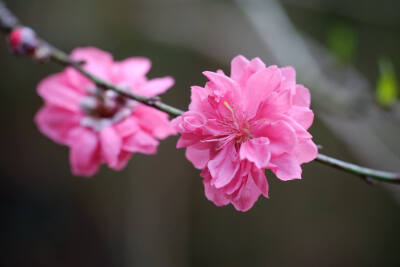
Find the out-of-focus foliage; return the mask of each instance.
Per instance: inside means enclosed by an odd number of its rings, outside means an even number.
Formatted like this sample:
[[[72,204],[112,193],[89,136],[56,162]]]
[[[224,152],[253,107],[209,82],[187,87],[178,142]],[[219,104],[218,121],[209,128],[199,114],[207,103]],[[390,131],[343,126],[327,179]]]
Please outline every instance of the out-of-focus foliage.
[[[344,63],[348,63],[351,61],[356,49],[357,45],[357,37],[354,29],[350,25],[343,23],[336,23],[328,30],[327,35],[327,45],[329,49],[338,60]]]
[[[379,69],[380,73],[376,89],[376,99],[379,105],[383,107],[388,108],[392,107],[396,103],[399,94],[398,90],[396,74],[395,73],[392,62],[386,58],[381,58],[379,62]]]

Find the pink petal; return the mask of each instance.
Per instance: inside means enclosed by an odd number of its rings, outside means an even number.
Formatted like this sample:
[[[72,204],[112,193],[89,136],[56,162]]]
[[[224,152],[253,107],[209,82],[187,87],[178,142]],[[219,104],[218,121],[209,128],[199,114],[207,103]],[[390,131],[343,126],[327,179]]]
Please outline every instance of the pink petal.
[[[198,112],[194,111],[188,111],[183,114],[183,115],[176,118],[171,122],[174,128],[180,133],[189,133],[193,132],[202,133],[201,129],[206,126],[207,122],[207,120],[204,115]]]
[[[127,164],[131,158],[132,154],[133,153],[122,150],[118,157],[118,159],[115,165],[109,167],[117,171],[121,170],[126,167]]]
[[[297,122],[305,129],[307,130],[312,124],[314,117],[314,113],[308,107],[294,106],[289,110],[288,115],[290,116]]]
[[[136,118],[137,122],[141,128],[155,137],[161,139],[168,137],[169,135],[176,134],[174,127],[168,119],[168,115],[166,113],[144,105],[140,105],[133,110],[132,116]]]
[[[314,142],[311,140],[307,140],[297,145],[294,151],[294,153],[299,163],[301,164],[309,162],[313,160],[317,157],[318,153],[318,149]]]
[[[283,90],[285,91],[274,92],[260,105],[259,109],[255,118],[264,118],[271,119],[273,118],[275,114],[282,114],[288,111],[289,111],[292,106],[291,101],[291,92],[288,90]]]
[[[208,107],[208,102],[206,101],[208,97],[208,93],[209,93],[207,89],[202,87],[196,86],[192,86],[191,89],[191,102],[189,106],[189,110],[192,111],[202,112],[202,111],[208,109],[204,107]]]
[[[141,82],[149,71],[151,67],[151,62],[149,59],[142,57],[132,57],[119,62],[115,62],[112,68],[112,77],[113,81],[118,82],[128,82],[130,86],[136,86],[137,82]]]
[[[248,177],[247,180],[246,184],[243,185],[238,194],[236,198],[232,200],[232,204],[233,204],[236,210],[244,212],[249,210],[252,207],[259,197],[261,193],[257,186],[251,178],[252,177]]]
[[[183,133],[180,138],[179,138],[177,143],[176,148],[182,148],[190,146],[200,142],[203,138],[204,137],[195,134],[191,134]]]
[[[256,57],[257,58],[253,58],[250,62],[249,67],[250,72],[253,73],[260,71],[266,68],[266,66],[265,64],[260,58]]]
[[[127,151],[132,153],[137,152],[150,155],[155,154],[157,149],[158,143],[159,142],[150,135],[143,131],[137,131],[135,134],[125,139],[123,142],[122,148]]]
[[[310,93],[308,89],[301,85],[297,85],[295,94],[293,97],[293,104],[296,105],[306,107],[310,107],[311,97]]]
[[[104,159],[108,164],[111,168],[116,166],[118,162],[118,158],[120,153],[122,144],[121,143],[121,139],[116,132],[113,127],[105,127],[100,133],[100,139],[102,155]]]
[[[281,86],[281,90],[287,90],[293,93],[294,94],[295,93],[296,81],[296,72],[293,67],[289,66],[287,67],[281,68],[282,77]]]
[[[277,177],[282,180],[285,181],[296,179],[301,179],[301,175],[302,171],[299,163],[295,156],[291,154],[284,154],[275,158],[273,156],[270,161],[271,163],[277,167],[273,170]]]
[[[224,206],[228,204],[229,204],[230,200],[226,197],[224,193],[217,189],[210,183],[210,179],[203,179],[204,188],[205,194],[207,199],[211,201],[217,206]]]
[[[250,118],[254,116],[261,102],[265,101],[266,97],[272,93],[280,85],[281,79],[281,74],[279,69],[275,66],[271,66],[254,74],[248,79],[245,90],[245,97],[243,98],[244,104],[244,109],[247,113]]]
[[[235,174],[239,168],[238,156],[236,151],[233,145],[228,144],[224,148],[220,150],[214,158],[208,162],[208,168],[212,177],[212,183],[216,188],[220,188],[228,184],[233,178]]]
[[[209,85],[215,92],[222,95],[220,96],[225,96],[229,98],[230,100],[235,102],[240,100],[241,96],[241,92],[239,86],[235,81],[228,77],[222,74],[212,72],[208,71],[206,71],[202,73],[210,80]]]
[[[268,184],[264,171],[262,170],[257,169],[253,168],[253,169],[251,172],[251,176],[261,193],[267,198],[269,197],[268,194]]]
[[[70,57],[74,60],[80,61],[84,61],[85,63],[83,66],[84,69],[101,78],[109,80],[110,79],[111,69],[113,63],[113,59],[111,54],[94,47],[87,47],[83,48],[77,48],[72,51]]]
[[[289,124],[284,121],[277,121],[272,123],[267,124],[256,130],[256,133],[260,136],[264,136],[268,138],[270,142],[268,149],[272,155],[278,155],[282,154],[286,152],[291,152],[294,148],[297,143],[297,137],[295,132],[293,128]]]
[[[231,75],[230,75],[232,79],[237,81],[239,83],[242,76],[245,72],[249,64],[250,63],[248,59],[241,55],[238,55],[232,60],[231,65]]]
[[[138,131],[140,129],[137,122],[134,118],[130,117],[127,117],[127,118],[118,123],[114,125],[115,130],[120,137],[123,138],[131,135]]]
[[[91,176],[96,173],[98,169],[101,162],[99,152],[99,144],[97,135],[93,131],[83,128],[76,128],[71,132],[70,139],[70,160],[72,171],[74,175],[85,176]]]
[[[67,109],[71,111],[78,112],[80,111],[79,102],[83,95],[81,95],[73,89],[65,84],[63,81],[62,74],[54,74],[42,80],[38,86],[37,91],[40,96],[45,99],[46,103],[54,105]]]
[[[245,142],[241,145],[239,155],[240,153],[240,159],[242,160],[246,159],[249,161],[254,163],[257,167],[258,168],[266,168],[268,165],[271,154],[269,145],[270,143],[267,137],[260,137],[258,138],[254,138],[249,140]]]
[[[65,109],[50,105],[46,105],[38,111],[35,117],[35,122],[41,133],[47,136],[54,141],[58,143],[66,145],[68,142],[68,137],[70,133],[74,128],[79,127],[80,123],[81,116],[78,114]]]
[[[193,164],[195,168],[200,169],[201,169],[205,168],[210,158],[209,144],[198,144],[191,146],[187,147],[186,152],[185,154],[187,159]]]
[[[141,86],[136,89],[135,87],[133,91],[147,97],[152,97],[161,94],[165,92],[171,87],[172,87],[174,83],[174,79],[171,77],[165,77],[161,78],[156,78],[146,82]]]

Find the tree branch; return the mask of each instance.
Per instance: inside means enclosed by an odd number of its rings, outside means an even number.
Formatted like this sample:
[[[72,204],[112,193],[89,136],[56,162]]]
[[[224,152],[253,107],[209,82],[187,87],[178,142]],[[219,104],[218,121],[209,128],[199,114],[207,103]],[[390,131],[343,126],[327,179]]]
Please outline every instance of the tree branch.
[[[46,52],[50,60],[63,66],[70,66],[85,76],[92,81],[98,86],[102,88],[112,90],[119,94],[167,113],[173,117],[182,115],[184,111],[168,105],[162,102],[157,98],[148,98],[134,93],[121,88],[116,85],[102,79],[85,70],[82,66],[82,62],[78,62],[72,61],[66,53],[52,46],[43,40],[40,40],[39,48]],[[361,177],[367,180],[372,179],[378,181],[389,183],[400,183],[400,173],[395,173],[371,169],[336,159],[319,153],[315,160],[329,166],[334,167]],[[10,33],[15,28],[20,26],[18,20],[6,6],[2,0],[0,0],[0,29],[6,34]]]

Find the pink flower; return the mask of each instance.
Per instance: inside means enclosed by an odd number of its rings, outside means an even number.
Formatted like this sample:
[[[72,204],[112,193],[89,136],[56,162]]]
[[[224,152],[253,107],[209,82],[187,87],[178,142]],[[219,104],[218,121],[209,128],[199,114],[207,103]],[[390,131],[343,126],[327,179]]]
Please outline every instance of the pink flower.
[[[301,164],[313,160],[317,155],[317,148],[307,130],[311,125],[314,117],[313,113],[310,109],[310,94],[307,88],[297,84],[295,80],[295,70],[291,67],[279,68],[275,66],[267,67],[258,57],[250,61],[242,56],[237,56],[232,61],[230,78],[221,71],[215,72],[203,72],[209,81],[204,87],[193,86],[191,93],[191,103],[188,111],[173,121],[174,126],[181,136],[177,144],[178,148],[186,147],[186,157],[196,168],[201,169],[206,197],[218,206],[226,205],[232,203],[237,210],[246,211],[251,208],[261,194],[268,198],[268,185],[265,175],[266,168],[272,170],[278,178],[284,181],[301,178]]]
[[[106,163],[111,169],[118,170],[124,168],[133,153],[154,154],[159,143],[156,139],[163,139],[175,132],[168,120],[167,114],[129,99],[121,97],[111,90],[103,90],[99,88],[92,82],[69,66],[62,72],[46,78],[38,85],[38,93],[45,101],[44,107],[36,114],[35,121],[40,131],[57,143],[70,147],[70,162],[73,174],[84,176],[90,176],[97,172],[101,163]],[[151,66],[150,59],[136,57],[114,63],[110,54],[95,48],[75,48],[70,57],[75,60],[85,60],[84,68],[94,74],[106,80],[139,94],[149,97],[155,96],[164,92],[174,84],[172,77],[157,78],[149,80],[145,77]]]

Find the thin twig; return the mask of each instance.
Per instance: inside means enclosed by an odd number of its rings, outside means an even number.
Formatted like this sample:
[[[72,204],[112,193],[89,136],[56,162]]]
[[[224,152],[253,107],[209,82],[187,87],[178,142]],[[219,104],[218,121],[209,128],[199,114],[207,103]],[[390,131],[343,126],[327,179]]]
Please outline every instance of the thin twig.
[[[174,117],[182,115],[184,111],[168,105],[162,102],[157,98],[150,98],[139,95],[121,88],[90,73],[83,68],[81,62],[73,62],[66,53],[54,47],[42,40],[40,43],[41,48],[47,49],[51,60],[63,66],[69,66],[75,69],[81,73],[96,84],[97,86],[111,90],[126,97],[165,112]],[[384,171],[376,170],[360,166],[333,158],[320,153],[315,160],[324,164],[353,174],[359,176],[367,181],[374,180],[389,183],[400,183],[400,173],[395,173]],[[7,8],[2,0],[0,0],[0,29],[7,34],[19,25],[18,19]]]
[[[351,173],[359,176],[368,182],[371,182],[371,179],[378,181],[390,183],[400,183],[400,173],[396,173],[378,170],[373,169],[364,167],[354,164],[343,161],[329,156],[319,153],[315,160],[323,164],[337,168]]]

